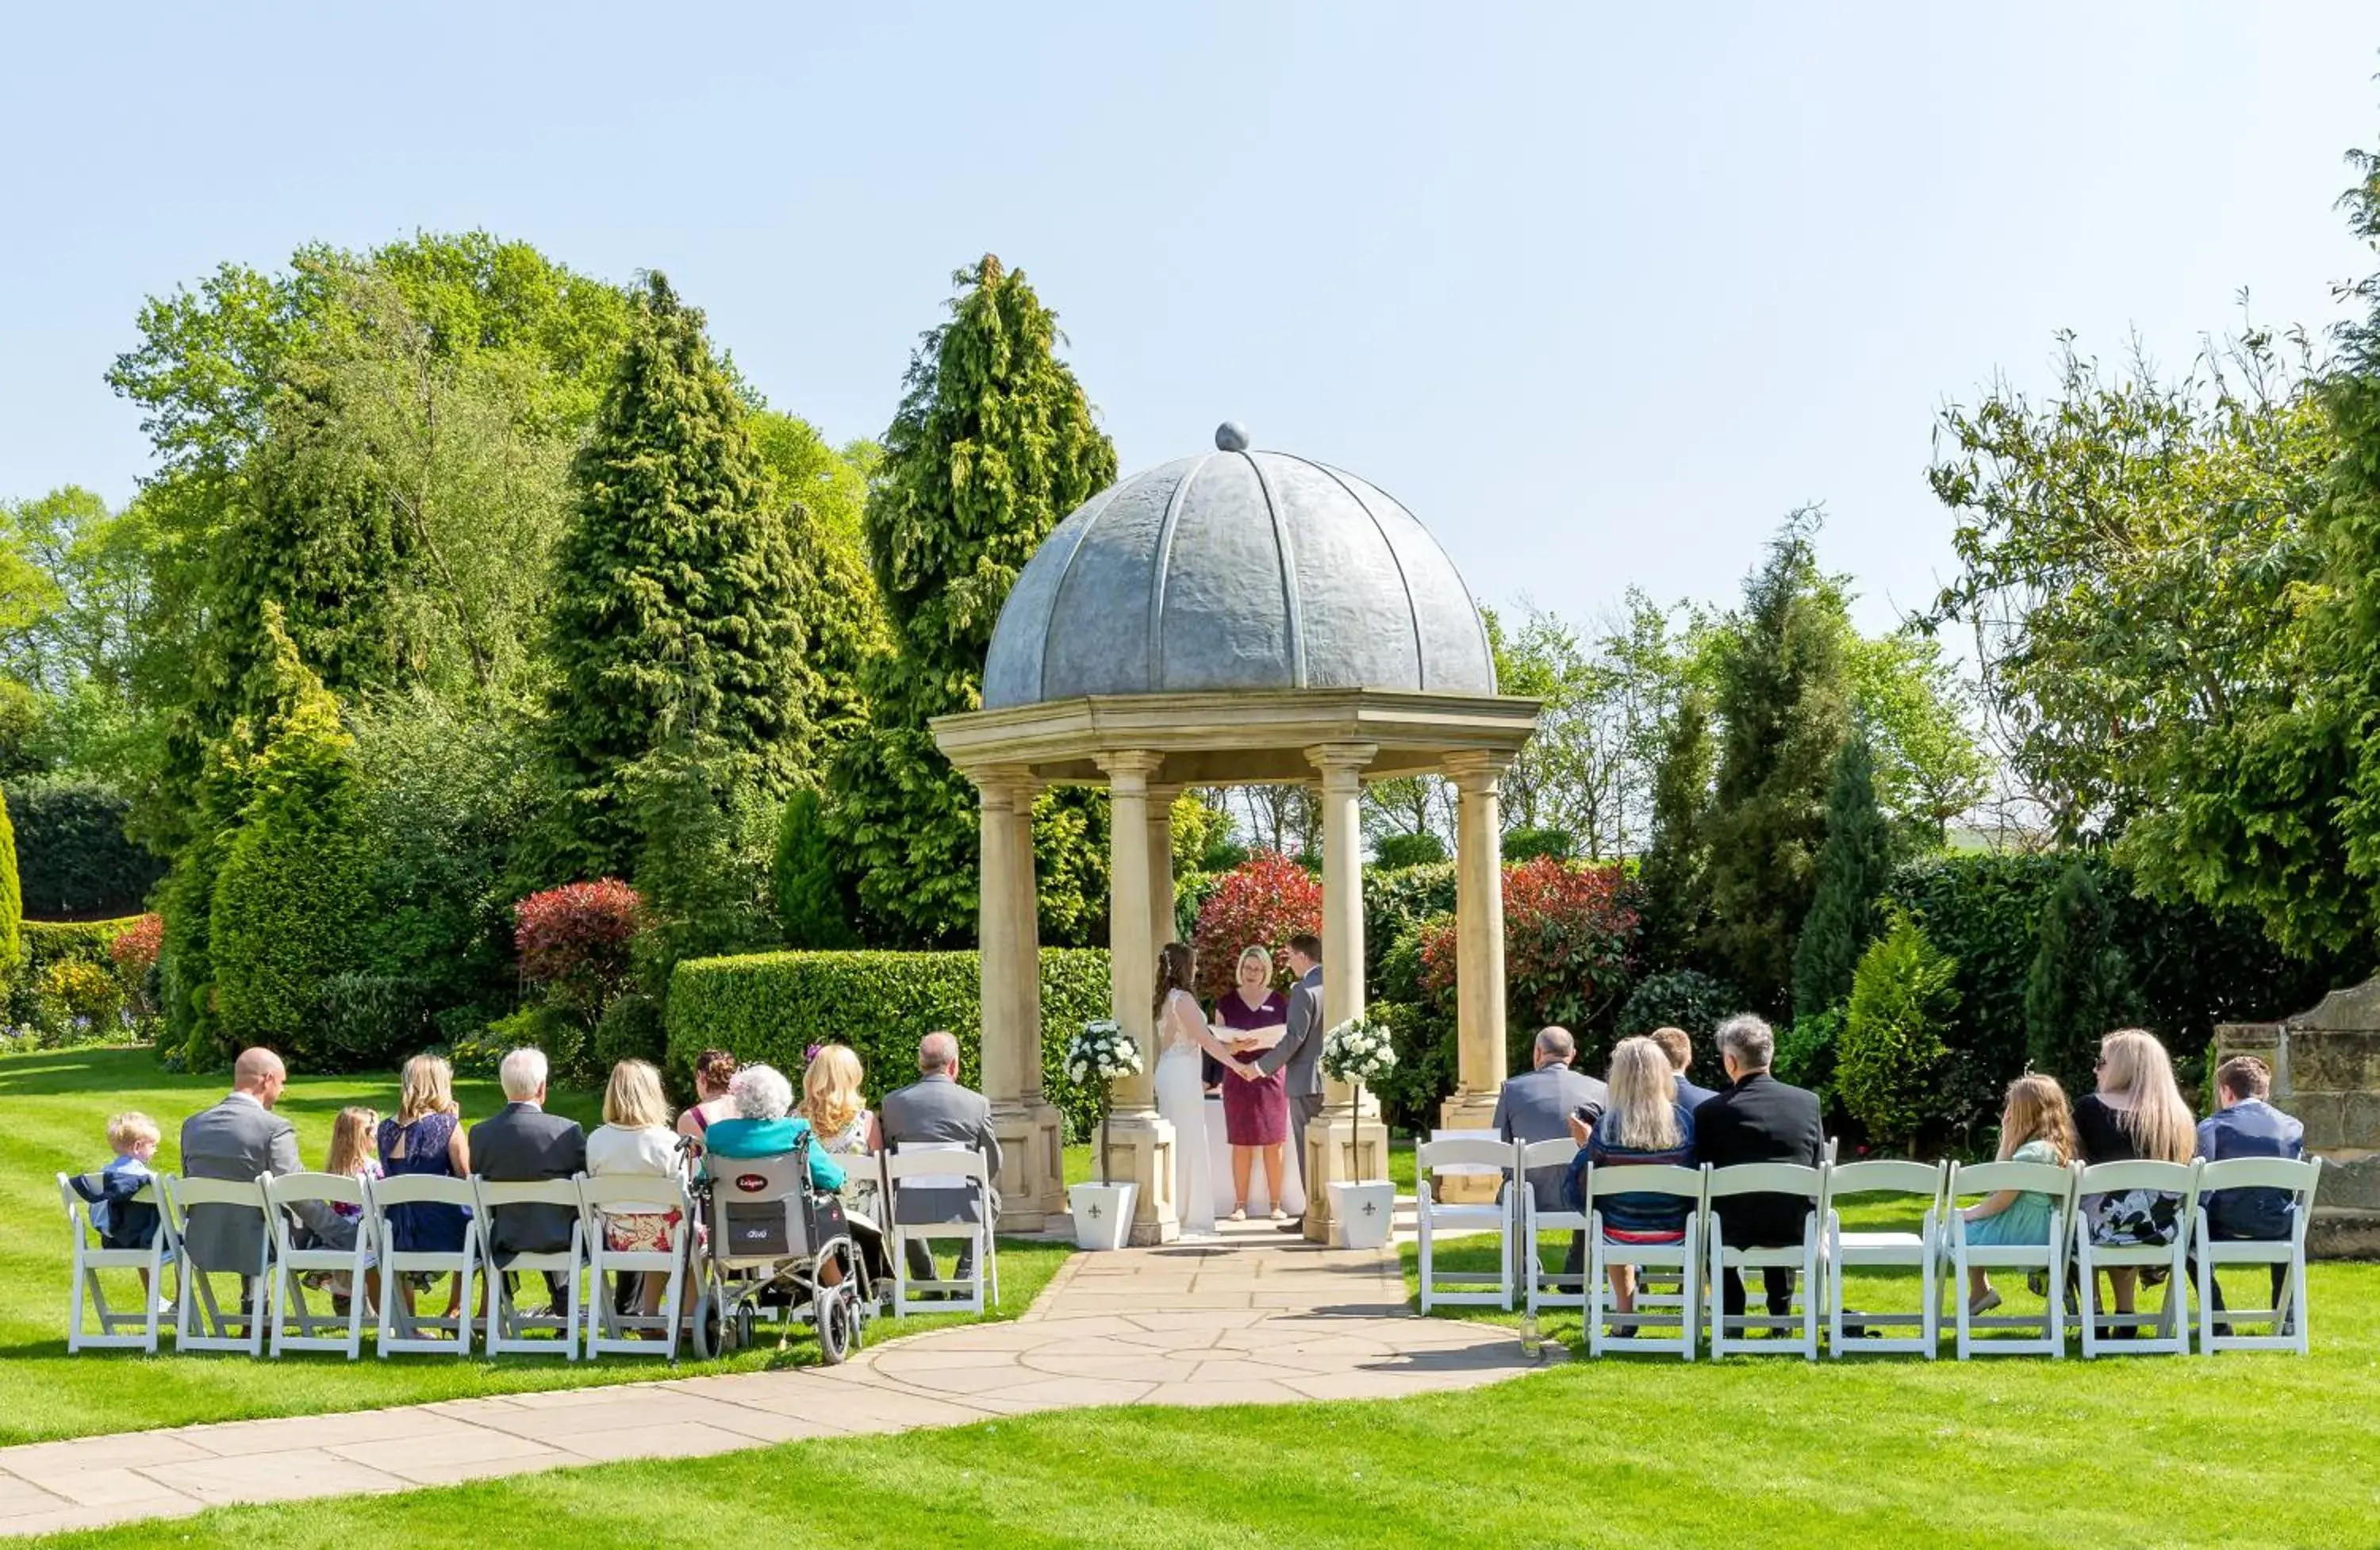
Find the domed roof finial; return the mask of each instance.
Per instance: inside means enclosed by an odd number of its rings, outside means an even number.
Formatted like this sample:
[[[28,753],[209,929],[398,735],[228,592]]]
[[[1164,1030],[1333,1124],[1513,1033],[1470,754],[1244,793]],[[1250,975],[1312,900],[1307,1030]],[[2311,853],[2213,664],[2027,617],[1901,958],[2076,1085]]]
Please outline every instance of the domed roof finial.
[[[1244,425],[1234,420],[1227,420],[1218,427],[1214,438],[1216,448],[1223,452],[1245,452],[1250,444],[1249,435]]]

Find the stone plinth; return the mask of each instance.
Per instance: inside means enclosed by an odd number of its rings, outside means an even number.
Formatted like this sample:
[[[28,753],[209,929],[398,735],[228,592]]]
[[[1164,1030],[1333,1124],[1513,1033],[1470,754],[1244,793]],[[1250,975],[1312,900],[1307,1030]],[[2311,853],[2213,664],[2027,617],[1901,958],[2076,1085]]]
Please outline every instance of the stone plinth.
[[[2309,1237],[2309,1251],[2320,1257],[2380,1257],[2380,978],[2329,994],[2316,1009],[2279,1023],[2223,1024],[2215,1030],[2216,1060],[2253,1054],[2273,1070],[2272,1103],[2303,1122],[2307,1155],[2323,1157],[2325,1166]]]

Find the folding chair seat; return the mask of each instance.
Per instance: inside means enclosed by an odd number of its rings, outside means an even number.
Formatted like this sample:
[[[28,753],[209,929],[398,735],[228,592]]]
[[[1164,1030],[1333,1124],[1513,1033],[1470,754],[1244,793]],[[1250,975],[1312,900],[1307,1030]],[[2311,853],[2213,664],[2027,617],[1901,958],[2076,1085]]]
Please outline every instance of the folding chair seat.
[[[1941,1197],[1949,1171],[1946,1165],[1897,1160],[1874,1160],[1830,1166],[1828,1207],[1826,1214],[1826,1295],[1829,1352],[1839,1359],[1850,1350],[1878,1353],[1919,1353],[1930,1360],[1937,1355],[1939,1304],[1937,1289]],[[1851,1269],[1915,1269],[1921,1293],[1920,1313],[1864,1312],[1858,1316],[1864,1328],[1916,1327],[1915,1335],[1864,1337],[1845,1341],[1844,1274]],[[1918,1231],[1843,1229],[1840,1206],[1845,1198],[1857,1195],[1891,1195],[1924,1204]]]
[[[273,1237],[262,1219],[267,1208],[262,1176],[244,1182],[168,1175],[164,1181],[166,1224],[182,1253],[176,1301],[176,1343],[177,1350],[240,1351],[254,1357],[263,1355],[265,1323],[261,1305],[267,1298]],[[239,1265],[199,1264],[189,1251],[189,1212],[207,1207],[251,1211],[259,1215],[258,1246],[254,1261]],[[226,1315],[215,1297],[212,1276],[233,1274],[241,1281],[241,1302]],[[230,1332],[237,1326],[246,1331],[237,1337]]]
[[[415,1173],[369,1181],[369,1215],[379,1251],[377,1353],[383,1358],[401,1352],[468,1355],[471,1350],[475,1281],[480,1270],[480,1235],[475,1226],[467,1226],[455,1251],[398,1250],[393,1214],[396,1207],[418,1205],[445,1205],[469,1212],[478,1206],[478,1195],[470,1180]],[[419,1316],[398,1284],[405,1275],[455,1276],[458,1314],[454,1318]]]
[[[888,1247],[893,1268],[893,1313],[902,1317],[912,1312],[983,1312],[999,1302],[990,1168],[982,1154],[963,1143],[899,1143],[882,1163],[892,1220]],[[912,1241],[924,1244],[930,1254],[933,1243],[956,1240],[972,1246],[968,1276],[964,1278],[917,1278],[909,1275],[906,1248]],[[915,1216],[919,1191],[967,1191],[972,1222],[953,1212],[943,1220],[904,1221],[904,1216]],[[928,1302],[915,1295],[920,1292],[942,1292],[947,1300]],[[904,1210],[903,1194],[908,1195],[910,1208]]]
[[[587,1246],[590,1287],[584,1347],[590,1360],[605,1353],[662,1354],[674,1363],[684,1322],[688,1253],[693,1239],[693,1208],[683,1176],[580,1176],[581,1235]],[[607,1247],[606,1213],[640,1209],[659,1214],[677,1213],[676,1224],[669,1229],[665,1249],[618,1252]],[[664,1291],[656,1314],[619,1314],[608,1291],[608,1275],[664,1276]],[[664,1336],[661,1342],[638,1338],[648,1331]]]
[[[532,1330],[558,1330],[565,1361],[577,1360],[585,1247],[580,1214],[577,1179],[499,1182],[474,1176],[471,1182],[476,1197],[474,1227],[480,1238],[479,1251],[489,1280],[489,1311],[484,1347],[487,1354],[552,1354],[554,1344],[531,1338]],[[539,1253],[516,1252],[500,1264],[493,1242],[496,1210],[515,1205],[552,1205],[566,1207],[570,1215],[570,1240],[567,1249]],[[566,1306],[541,1314],[524,1313],[517,1308],[508,1278],[534,1272],[564,1277]]]
[[[1710,1350],[1714,1358],[1732,1353],[1798,1354],[1815,1362],[1818,1353],[1820,1304],[1826,1289],[1820,1263],[1821,1227],[1828,1208],[1827,1169],[1795,1164],[1762,1163],[1734,1165],[1711,1170],[1704,1204],[1708,1279]],[[1756,1193],[1803,1196],[1810,1202],[1799,1245],[1778,1247],[1736,1246],[1726,1243],[1722,1201]],[[1755,1293],[1748,1272],[1782,1268],[1795,1272],[1801,1312],[1778,1314],[1751,1312]],[[1746,1312],[1731,1315],[1723,1311],[1723,1277],[1730,1269],[1745,1281]],[[1755,1338],[1755,1330],[1770,1331],[1768,1338]]]
[[[2292,1350],[2301,1355],[2309,1354],[2306,1237],[2322,1168],[2321,1159],[2250,1158],[2203,1162],[2199,1176],[2199,1207],[2194,1243],[2202,1354],[2224,1350]],[[2221,1191],[2248,1188],[2279,1190],[2290,1195],[2291,1235],[2282,1240],[2215,1239],[2208,1232],[2208,1197]],[[2284,1293],[2279,1306],[2215,1309],[2215,1274],[2223,1265],[2282,1266]],[[2241,1322],[2270,1322],[2273,1334],[2245,1337],[2235,1332]],[[2232,1326],[2234,1334],[2217,1334],[2217,1323]]]
[[[351,1362],[359,1358],[376,1245],[363,1182],[355,1177],[320,1172],[300,1172],[263,1180],[273,1239],[275,1265],[269,1302],[270,1354],[276,1358],[288,1350],[343,1351]],[[299,1219],[321,1220],[333,1216],[337,1204],[358,1207],[355,1240],[350,1247],[301,1246]],[[347,1277],[349,1307],[346,1316],[330,1310],[317,1314],[308,1304],[303,1277],[318,1272]],[[335,1330],[344,1326],[345,1334],[318,1334],[317,1330]]]
[[[175,1241],[160,1202],[160,1184],[149,1182],[119,1203],[158,1208],[159,1223],[150,1247],[136,1249],[105,1248],[87,1201],[76,1191],[68,1174],[55,1175],[65,1207],[72,1244],[67,1348],[70,1355],[85,1348],[140,1349],[153,1355],[158,1350],[163,1306],[164,1268],[176,1259]],[[103,1271],[145,1271],[148,1278],[138,1311],[126,1312],[110,1306],[101,1275]],[[99,1326],[97,1333],[84,1332],[86,1304]]]
[[[1534,1170],[1568,1169],[1578,1153],[1577,1144],[1566,1138],[1519,1144],[1516,1198],[1521,1224],[1511,1258],[1518,1262],[1524,1305],[1532,1314],[1545,1307],[1572,1307],[1584,1310],[1587,1302],[1585,1265],[1575,1276],[1565,1269],[1552,1272],[1545,1269],[1541,1233],[1585,1233],[1590,1227],[1586,1212],[1540,1205],[1529,1175]]]
[[[1946,1189],[1943,1241],[1950,1270],[1941,1294],[1954,1300],[1956,1355],[1961,1362],[1976,1355],[2046,1355],[2056,1359],[2065,1355],[2064,1287],[2074,1219],[2076,1167],[2031,1162],[1996,1161],[1978,1164],[1953,1164]],[[1979,1200],[2003,1191],[2041,1193],[2049,1199],[2050,1217],[2046,1243],[1996,1244],[1969,1241],[1969,1226],[1959,1205],[1963,1198]],[[1965,1291],[1971,1268],[2040,1274],[2047,1291],[2040,1317],[2013,1314],[1978,1315],[1972,1314]],[[1975,1339],[1978,1330],[2037,1330],[2032,1338]]]
[[[2199,1165],[2139,1159],[2086,1166],[2077,1180],[2074,1220],[2075,1259],[2081,1291],[2079,1314],[2083,1358],[2094,1359],[2105,1350],[2125,1354],[2188,1354],[2188,1260],[2197,1213]],[[2180,1196],[2171,1240],[2165,1244],[2097,1245],[2091,1242],[2090,1223],[2081,1203],[2095,1196],[2136,1190],[2151,1190]],[[2098,1308],[2097,1271],[2117,1268],[2163,1268],[2168,1275],[2159,1313],[2121,1314]],[[2120,1327],[2135,1331],[2131,1338],[2117,1338],[2112,1332]]]
[[[1493,1306],[1509,1310],[1512,1302],[1513,1260],[1513,1196],[1529,1194],[1525,1182],[1507,1193],[1502,1177],[1514,1167],[1520,1155],[1515,1145],[1499,1139],[1464,1136],[1430,1140],[1416,1146],[1416,1207],[1421,1311],[1427,1314],[1436,1303]],[[1438,1270],[1435,1254],[1440,1236],[1492,1234],[1496,1242],[1497,1268],[1494,1272]],[[1477,1180],[1483,1173],[1495,1175],[1499,1185],[1493,1197],[1485,1204],[1443,1202],[1439,1197],[1441,1178]],[[1492,1287],[1493,1290],[1440,1289],[1440,1282],[1456,1289]]]
[[[1709,1169],[1662,1164],[1627,1164],[1588,1169],[1586,1176],[1587,1228],[1586,1326],[1589,1355],[1599,1356],[1608,1350],[1673,1352],[1691,1362],[1694,1357],[1699,1336],[1700,1246],[1705,1227],[1705,1191]],[[1620,1194],[1662,1194],[1682,1197],[1689,1203],[1681,1240],[1673,1243],[1608,1242],[1600,1203]],[[1626,1316],[1637,1333],[1616,1337],[1606,1333],[1609,1271],[1622,1265],[1635,1268],[1640,1282],[1647,1267],[1675,1274],[1682,1287],[1677,1308],[1638,1306]],[[1645,1326],[1675,1327],[1675,1335],[1665,1337],[1642,1335]]]

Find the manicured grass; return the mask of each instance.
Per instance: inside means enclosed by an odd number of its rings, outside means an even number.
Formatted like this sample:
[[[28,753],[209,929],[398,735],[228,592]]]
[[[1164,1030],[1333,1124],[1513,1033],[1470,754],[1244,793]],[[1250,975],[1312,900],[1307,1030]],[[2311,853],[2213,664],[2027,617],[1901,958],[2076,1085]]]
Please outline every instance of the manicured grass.
[[[646,1380],[672,1372],[658,1358],[610,1357],[597,1362],[509,1357],[499,1362],[417,1354],[379,1361],[370,1351],[355,1364],[328,1354],[287,1355],[276,1361],[171,1350],[170,1337],[157,1358],[116,1350],[66,1355],[63,1336],[68,1290],[68,1241],[54,1175],[93,1169],[107,1159],[104,1120],[118,1109],[141,1109],[160,1123],[165,1142],[153,1166],[161,1172],[176,1168],[180,1120],[222,1096],[222,1078],[164,1074],[147,1049],[91,1048],[0,1057],[0,1444],[212,1421],[354,1410],[487,1394]],[[393,1110],[398,1095],[392,1078],[347,1077],[295,1079],[278,1106],[298,1126],[303,1159],[319,1167],[336,1110],[351,1103]],[[1001,1253],[1003,1315],[1027,1308],[1069,1251],[1062,1247],[1003,1241]],[[815,1342],[798,1335],[785,1351],[764,1348],[709,1364],[682,1360],[674,1374],[754,1370],[816,1361]],[[492,1084],[473,1083],[457,1091],[467,1121],[492,1113],[502,1103]],[[591,1125],[600,1121],[600,1094],[555,1094],[552,1108]],[[879,1340],[960,1321],[959,1314],[874,1323],[870,1338]]]
[[[2316,1355],[1984,1362],[1585,1359],[1481,1391],[1406,1400],[1201,1411],[1109,1410],[1056,1413],[910,1436],[809,1442],[700,1460],[591,1467],[433,1492],[216,1512],[56,1542],[67,1545],[235,1542],[261,1546],[484,1544],[487,1524],[537,1525],[541,1541],[580,1547],[678,1543],[1381,1546],[1398,1544],[1730,1546],[1767,1544],[1941,1546],[2371,1544],[2380,1513],[2380,1450],[2370,1420],[2380,1407],[2380,1265],[2322,1265],[2314,1279]]]

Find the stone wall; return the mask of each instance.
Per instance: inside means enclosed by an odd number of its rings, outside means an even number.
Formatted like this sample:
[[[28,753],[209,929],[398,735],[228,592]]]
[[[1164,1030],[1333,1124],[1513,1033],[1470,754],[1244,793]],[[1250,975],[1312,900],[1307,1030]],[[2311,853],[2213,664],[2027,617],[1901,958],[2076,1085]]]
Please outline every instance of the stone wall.
[[[2277,1023],[2221,1024],[2215,1031],[2215,1060],[2252,1054],[2263,1059],[2274,1072],[2272,1103],[2304,1122],[2307,1152],[2325,1160],[2310,1241],[2310,1251],[2323,1257],[2380,1257],[2380,978],[2330,994],[2315,1009]]]

